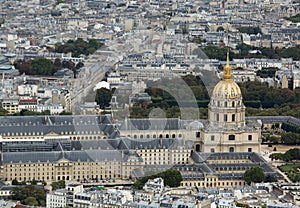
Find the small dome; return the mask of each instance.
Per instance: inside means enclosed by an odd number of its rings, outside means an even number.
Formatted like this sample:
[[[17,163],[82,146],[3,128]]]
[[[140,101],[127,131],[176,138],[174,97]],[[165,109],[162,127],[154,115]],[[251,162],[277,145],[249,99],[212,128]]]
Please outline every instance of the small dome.
[[[240,89],[238,85],[231,79],[223,79],[225,80],[221,80],[215,87],[212,94],[212,98],[242,98],[242,94]]]

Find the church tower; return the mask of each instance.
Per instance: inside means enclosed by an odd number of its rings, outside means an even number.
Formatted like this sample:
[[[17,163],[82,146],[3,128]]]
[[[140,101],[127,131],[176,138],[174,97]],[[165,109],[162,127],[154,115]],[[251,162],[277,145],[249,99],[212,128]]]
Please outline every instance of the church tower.
[[[242,94],[239,87],[232,78],[232,69],[229,63],[229,52],[227,55],[227,62],[224,68],[224,72],[222,80],[219,81],[215,87],[212,93],[210,102],[208,106],[208,121],[201,133],[200,142],[202,152],[260,152],[260,126],[257,124],[247,124],[245,117],[245,107],[242,100]]]
[[[208,113],[209,125],[219,128],[223,128],[227,129],[234,128],[240,128],[245,126],[245,108],[242,101],[242,94],[240,89],[238,85],[233,81],[232,76],[232,69],[229,63],[229,55],[227,55],[227,62],[224,68],[223,78],[214,88],[208,108]]]

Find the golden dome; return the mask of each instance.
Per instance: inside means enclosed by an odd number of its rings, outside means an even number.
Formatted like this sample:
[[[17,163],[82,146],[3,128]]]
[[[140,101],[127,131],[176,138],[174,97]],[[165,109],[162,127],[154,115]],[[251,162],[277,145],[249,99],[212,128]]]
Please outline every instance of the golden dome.
[[[227,62],[224,68],[223,80],[220,81],[215,87],[213,91],[212,98],[241,98],[242,96],[241,91],[238,85],[233,81],[232,76],[232,69],[230,65],[229,64],[229,53],[227,53]]]
[[[225,80],[221,80],[215,87],[212,94],[212,98],[241,98],[242,96],[241,90],[240,89],[238,85],[231,79],[223,79]]]

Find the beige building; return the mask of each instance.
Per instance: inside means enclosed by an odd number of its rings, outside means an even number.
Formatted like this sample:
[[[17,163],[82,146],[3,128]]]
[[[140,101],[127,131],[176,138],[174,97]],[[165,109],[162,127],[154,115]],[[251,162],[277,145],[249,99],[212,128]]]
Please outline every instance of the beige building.
[[[261,135],[260,130],[261,126],[257,123],[247,123],[245,119],[245,107],[242,100],[242,94],[240,88],[232,79],[232,70],[229,64],[229,59],[227,56],[227,63],[224,69],[223,79],[215,86],[211,98],[208,108],[208,123],[201,131],[201,135],[199,141],[195,143],[195,150],[203,152],[260,152],[260,139]]]
[[[236,152],[230,153],[207,153],[193,152],[192,157],[194,164],[186,165],[176,165],[174,168],[180,171],[183,177],[183,181],[181,183],[182,186],[187,187],[201,187],[210,188],[217,187],[226,189],[238,186],[242,186],[246,185],[244,178],[244,172],[252,167],[259,166],[263,169],[266,175],[272,175],[280,181],[284,181],[284,177],[272,169],[272,168],[259,154],[252,152],[244,152],[240,153]]]
[[[2,100],[2,108],[6,110],[7,112],[8,110],[8,114],[13,114],[19,112],[19,99],[17,98],[7,98]]]
[[[19,181],[30,181],[34,179],[40,181],[55,181],[59,180],[74,181],[95,181],[110,179],[126,179],[138,176],[138,174],[144,171],[157,171],[169,168],[176,164],[186,164],[190,163],[190,155],[193,144],[192,142],[187,143],[182,140],[172,139],[153,139],[146,141],[137,141],[126,138],[99,140],[91,140],[73,141],[68,139],[49,137],[48,139],[40,140],[30,140],[6,141],[2,147],[2,160],[1,177],[6,181],[11,181],[15,179]]]

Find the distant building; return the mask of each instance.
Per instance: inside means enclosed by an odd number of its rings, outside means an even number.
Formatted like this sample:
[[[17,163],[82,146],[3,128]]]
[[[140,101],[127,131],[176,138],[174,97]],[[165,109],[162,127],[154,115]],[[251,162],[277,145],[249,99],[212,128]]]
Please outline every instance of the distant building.
[[[157,178],[153,179],[149,179],[145,184],[143,188],[146,192],[152,192],[161,193],[164,189],[164,180],[161,178]]]
[[[65,189],[58,189],[51,193],[47,193],[46,200],[46,207],[49,208],[66,207],[67,205],[67,190]]]
[[[17,98],[4,98],[3,100],[2,98],[2,103],[1,103],[3,110],[4,108],[7,112],[8,110],[8,114],[14,114],[18,112],[19,112],[19,99]]]
[[[129,98],[129,105],[132,105],[136,103],[141,102],[152,103],[150,95],[147,93],[135,93],[137,94],[130,95]]]

